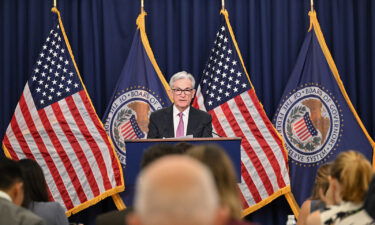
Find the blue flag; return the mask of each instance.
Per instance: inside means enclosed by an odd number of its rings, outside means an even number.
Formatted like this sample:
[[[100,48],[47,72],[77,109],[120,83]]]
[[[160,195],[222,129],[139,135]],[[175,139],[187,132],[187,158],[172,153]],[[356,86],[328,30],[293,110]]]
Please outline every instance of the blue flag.
[[[285,139],[285,143],[288,151],[292,191],[298,203],[301,204],[311,193],[317,168],[322,164],[334,160],[338,153],[352,149],[360,152],[372,162],[374,143],[360,120],[345,90],[334,62],[326,44],[315,12],[310,12],[310,27],[299,54],[296,64],[288,82],[277,111],[274,118],[275,127]]]
[[[169,86],[165,80],[155,60],[146,35],[145,30],[144,18],[146,13],[142,11],[137,20],[138,28],[135,33],[131,48],[126,62],[123,68],[114,93],[106,110],[103,121],[105,121],[105,129],[112,140],[121,163],[125,170],[126,152],[124,139],[137,139],[146,138],[148,130],[149,116],[151,112],[169,106],[171,103],[167,90]],[[126,190],[132,192],[131,184],[126,184]],[[132,193],[124,194],[132,197]],[[125,183],[126,181],[126,169],[125,171]],[[125,203],[129,204],[126,199]]]

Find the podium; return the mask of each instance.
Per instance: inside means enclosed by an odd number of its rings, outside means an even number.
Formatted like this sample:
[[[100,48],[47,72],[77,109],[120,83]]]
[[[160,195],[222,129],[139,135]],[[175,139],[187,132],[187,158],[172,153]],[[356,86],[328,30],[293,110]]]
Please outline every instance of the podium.
[[[125,191],[121,195],[127,206],[131,206],[133,202],[134,190],[136,182],[137,177],[140,171],[140,166],[143,154],[144,151],[153,145],[158,144],[169,144],[173,145],[181,142],[185,142],[190,143],[194,145],[207,144],[214,144],[218,145],[223,148],[228,155],[232,162],[234,166],[238,182],[240,182],[241,176],[241,157],[240,150],[241,138],[237,137],[231,138],[223,137],[218,138],[184,138],[162,139],[139,139],[125,140],[126,150],[126,165],[124,170],[125,186]]]

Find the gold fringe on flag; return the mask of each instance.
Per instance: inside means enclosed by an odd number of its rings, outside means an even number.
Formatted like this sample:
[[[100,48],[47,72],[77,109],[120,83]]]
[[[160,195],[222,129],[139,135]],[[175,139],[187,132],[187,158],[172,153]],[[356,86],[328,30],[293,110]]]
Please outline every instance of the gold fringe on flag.
[[[172,101],[172,97],[170,94],[170,88],[156,61],[148,40],[145,28],[145,16],[148,14],[143,10],[142,6],[141,12],[137,18],[136,22],[137,26],[140,31],[141,39],[142,43],[151,62],[156,72],[166,91],[171,102],[174,102]]]
[[[243,211],[243,216],[245,216],[261,208],[271,202],[278,197],[284,194],[296,218],[298,218],[300,208],[299,207],[291,191],[291,189],[290,185],[280,189],[267,198]],[[219,13],[223,14],[232,39],[236,50],[241,62],[243,68],[246,74],[248,80],[251,86],[255,93],[255,90],[252,83],[251,82],[248,72],[246,68],[240,51],[236,40],[235,37],[233,30],[229,21],[229,15],[227,10],[226,9],[222,9]],[[272,127],[282,142],[282,144],[284,147],[285,154],[288,155],[287,151],[286,150],[284,140],[274,127],[272,125]],[[259,100],[257,99],[257,100],[260,104],[263,110],[264,110],[263,106]],[[255,95],[256,97],[257,98],[257,95]]]
[[[122,185],[111,189],[92,199],[82,204],[71,209],[66,212],[66,215],[69,216],[89,207],[96,204],[97,203],[105,198],[110,196],[117,195],[125,189],[123,174],[122,168],[116,153],[114,150],[114,146],[110,138],[108,138],[111,144],[113,151],[113,153],[119,166],[121,175]],[[85,92],[86,92],[87,96],[89,96],[86,88],[83,82],[79,71],[70,45],[63,25],[59,10],[54,7],[50,10],[54,13],[57,14],[59,23],[64,39],[66,45],[69,53],[74,65],[75,69],[83,87]],[[119,196],[115,196],[114,199],[115,204],[118,209],[125,209],[125,206],[122,200]],[[88,98],[92,107],[95,112],[96,117],[97,116],[96,111],[94,107],[90,98]],[[104,127],[100,119],[98,117],[98,121],[100,121],[101,125]]]
[[[373,149],[373,155],[372,164],[374,169],[375,167],[375,144],[373,140],[364,126],[361,120],[350,99],[345,89],[332,56],[328,48],[323,34],[321,30],[319,22],[317,18],[316,12],[313,10],[309,12],[310,20],[310,24],[309,31],[314,28],[314,31],[317,37],[319,43],[333,75],[339,87],[342,94],[354,116],[357,122],[361,128],[371,145]]]

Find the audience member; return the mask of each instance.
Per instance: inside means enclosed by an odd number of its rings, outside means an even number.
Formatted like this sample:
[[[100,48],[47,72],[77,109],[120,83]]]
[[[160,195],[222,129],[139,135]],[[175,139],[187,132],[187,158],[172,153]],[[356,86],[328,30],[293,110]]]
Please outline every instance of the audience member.
[[[375,176],[373,176],[371,183],[370,183],[366,198],[365,199],[364,207],[367,213],[375,220]]]
[[[186,151],[183,150],[184,146],[181,145],[179,148],[169,144],[157,144],[152,146],[145,150],[142,157],[141,166],[142,170],[144,168],[152,162],[164,156],[172,154],[182,154]],[[133,208],[130,206],[124,210],[118,211],[116,210],[99,215],[96,219],[96,225],[105,225],[110,223],[112,225],[120,225],[124,224],[128,224],[127,220],[132,216],[133,212]],[[134,194],[134,187],[131,185],[127,185],[127,190],[128,198],[131,199],[130,195]]]
[[[174,148],[175,146],[177,152],[181,152],[183,154],[189,149],[194,146],[193,144],[186,142],[180,142],[174,145]]]
[[[368,160],[360,153],[353,151],[348,151],[339,154],[332,164],[329,183],[330,183],[326,196],[326,200],[327,210],[321,212],[316,211],[307,217],[307,225],[323,224],[346,225],[353,224],[360,225],[375,224],[374,220],[367,214],[363,207],[364,198],[367,192],[372,174],[372,167]]]
[[[109,225],[107,224],[114,225],[125,225],[129,224],[127,221],[129,217],[133,214],[133,208],[130,207],[126,208],[126,209],[118,211],[119,210],[115,210],[105,213],[101,214],[98,216],[97,216],[95,224],[98,225]]]
[[[164,156],[174,154],[183,154],[184,152],[185,151],[181,149],[183,148],[175,148],[175,146],[168,144],[158,144],[154,145],[145,150],[142,157],[141,166],[142,169],[149,165],[150,164],[157,159],[158,159]]]
[[[191,156],[204,164],[209,168],[213,175],[216,186],[218,190],[221,205],[229,210],[229,221],[225,224],[229,225],[248,224],[248,222],[241,220],[241,213],[242,209],[239,197],[238,187],[236,181],[236,176],[234,168],[232,162],[223,149],[218,146],[214,145],[202,145],[191,148],[187,151],[187,155]]]
[[[45,223],[40,217],[34,214],[28,210],[19,206],[22,204],[24,197],[24,183],[22,174],[21,170],[19,166],[16,162],[6,158],[2,158],[0,161],[0,224],[8,225],[44,225]]]
[[[225,220],[225,214],[219,204],[218,194],[211,174],[206,167],[194,159],[184,156],[165,156],[149,165],[143,170],[138,178],[135,200],[135,213],[131,224],[146,225],[215,225],[222,224]]]
[[[60,204],[56,202],[50,202],[49,200],[46,181],[41,167],[40,167],[36,161],[29,159],[21,159],[19,163],[24,178],[25,190],[25,197],[22,205],[26,208],[30,209],[34,213],[42,218],[46,221],[47,225],[68,225],[69,223],[64,210]]]
[[[329,164],[325,164],[321,165],[317,171],[317,172],[311,198],[307,199],[302,205],[297,222],[297,225],[305,225],[307,217],[313,212],[317,210],[323,210],[325,207],[324,196],[325,196],[329,186],[329,182],[330,168],[332,164],[328,163]]]

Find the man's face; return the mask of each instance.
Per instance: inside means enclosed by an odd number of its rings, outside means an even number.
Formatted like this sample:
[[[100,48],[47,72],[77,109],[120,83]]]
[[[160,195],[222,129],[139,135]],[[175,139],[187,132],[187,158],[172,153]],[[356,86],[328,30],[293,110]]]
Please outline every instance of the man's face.
[[[181,111],[182,111],[189,107],[190,104],[195,93],[195,90],[193,89],[191,80],[187,79],[179,79],[174,82],[171,92],[174,103],[177,108]]]

